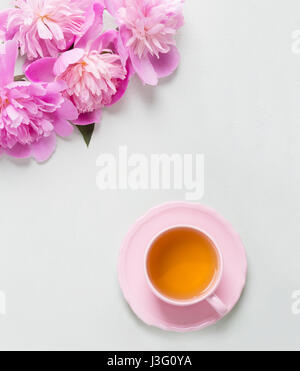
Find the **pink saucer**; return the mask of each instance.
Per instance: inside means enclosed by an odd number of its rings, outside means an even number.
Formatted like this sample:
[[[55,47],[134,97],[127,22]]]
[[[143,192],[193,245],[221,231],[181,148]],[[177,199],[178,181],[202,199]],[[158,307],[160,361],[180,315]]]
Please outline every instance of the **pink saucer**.
[[[171,203],[156,207],[139,220],[135,224],[128,234],[121,249],[119,259],[119,282],[124,295],[128,303],[137,316],[147,324],[158,327],[164,330],[182,332],[198,330],[213,324],[222,318],[212,308],[206,301],[187,307],[173,306],[162,301],[154,295],[147,284],[144,272],[144,256],[146,248],[151,241],[161,230],[176,225],[192,225],[206,231],[214,240],[222,250],[224,262],[224,270],[223,277],[216,293],[227,307],[231,311],[238,301],[245,285],[247,270],[247,261],[244,247],[239,237],[230,224],[214,211],[199,204],[192,204],[191,203]]]

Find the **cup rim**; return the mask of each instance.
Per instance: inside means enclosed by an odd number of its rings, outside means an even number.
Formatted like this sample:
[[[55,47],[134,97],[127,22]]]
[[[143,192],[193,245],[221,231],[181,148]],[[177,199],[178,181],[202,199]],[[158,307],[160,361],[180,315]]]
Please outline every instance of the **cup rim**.
[[[197,304],[206,300],[210,297],[213,296],[219,285],[223,274],[224,266],[224,262],[222,252],[220,248],[211,235],[202,229],[196,226],[187,224],[176,224],[176,225],[166,228],[156,234],[152,239],[148,245],[145,251],[144,258],[144,271],[147,283],[154,295],[163,301],[169,304],[179,306],[187,306]],[[155,242],[159,238],[164,234],[168,232],[180,228],[185,228],[192,229],[202,234],[208,238],[211,242],[218,256],[219,262],[218,276],[213,285],[209,288],[205,294],[190,300],[178,300],[170,298],[164,295],[156,289],[151,280],[149,276],[148,271],[147,265],[149,253]]]

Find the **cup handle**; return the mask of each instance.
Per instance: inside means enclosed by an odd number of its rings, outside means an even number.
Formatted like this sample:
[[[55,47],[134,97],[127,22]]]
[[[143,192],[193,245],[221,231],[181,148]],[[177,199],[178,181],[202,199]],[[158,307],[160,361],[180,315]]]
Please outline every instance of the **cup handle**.
[[[224,303],[221,300],[218,296],[214,295],[213,295],[206,299],[207,301],[220,316],[223,316],[227,314],[228,313],[228,309]]]

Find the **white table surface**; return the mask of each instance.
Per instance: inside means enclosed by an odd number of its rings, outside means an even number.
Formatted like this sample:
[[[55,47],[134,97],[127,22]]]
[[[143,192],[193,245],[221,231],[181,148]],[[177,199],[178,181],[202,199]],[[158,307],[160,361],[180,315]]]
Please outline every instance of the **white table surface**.
[[[133,80],[125,98],[113,108],[107,109],[88,150],[78,134],[67,140],[59,140],[55,155],[46,164],[38,165],[33,161],[18,161],[0,158],[0,245],[0,289],[6,293],[6,315],[0,315],[0,349],[19,350],[292,350],[300,349],[300,316],[292,313],[292,293],[300,288],[300,252],[299,231],[300,203],[300,56],[291,52],[292,32],[300,28],[300,5],[298,0],[187,0],[185,10],[186,24],[178,36],[178,46],[182,55],[182,62],[177,74],[163,81],[158,88],[143,87],[137,79]],[[127,145],[130,152],[153,153],[203,153],[205,157],[205,194],[201,202],[215,208],[232,223],[243,239],[249,260],[249,272],[246,290],[239,304],[232,314],[216,325],[199,332],[184,334],[170,333],[146,326],[134,316],[123,299],[117,281],[117,256],[123,238],[130,226],[151,207],[167,201],[186,199],[183,191],[100,191],[96,185],[96,159],[102,153],[117,154],[120,145]],[[6,0],[0,4],[3,9],[10,2]]]

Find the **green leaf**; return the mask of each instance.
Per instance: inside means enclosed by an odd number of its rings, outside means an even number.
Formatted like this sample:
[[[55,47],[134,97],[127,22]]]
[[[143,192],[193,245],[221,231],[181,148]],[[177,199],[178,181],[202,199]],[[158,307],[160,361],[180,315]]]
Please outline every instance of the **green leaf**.
[[[82,135],[87,146],[88,147],[90,143],[94,131],[95,125],[96,124],[91,124],[87,125],[76,125],[81,134]]]

